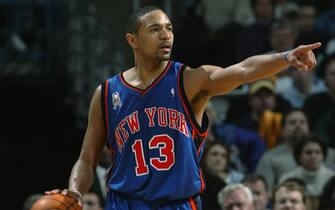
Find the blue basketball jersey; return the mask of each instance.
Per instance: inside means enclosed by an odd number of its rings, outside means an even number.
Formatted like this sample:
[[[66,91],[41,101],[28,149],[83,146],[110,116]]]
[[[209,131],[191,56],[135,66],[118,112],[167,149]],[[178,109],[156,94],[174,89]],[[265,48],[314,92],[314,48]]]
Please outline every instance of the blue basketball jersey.
[[[201,127],[197,122],[194,117],[185,93],[183,85],[183,73],[185,66],[178,62],[169,61],[167,67],[155,81],[143,91],[127,83],[121,73],[107,80],[102,86],[102,103],[108,135],[107,142],[113,152],[113,164],[110,171],[107,183],[109,188],[114,191],[129,195],[133,197],[148,201],[164,199],[171,200],[186,198],[195,195],[204,190],[204,183],[200,166],[200,160],[204,144],[203,140],[207,133],[208,121],[205,113]]]

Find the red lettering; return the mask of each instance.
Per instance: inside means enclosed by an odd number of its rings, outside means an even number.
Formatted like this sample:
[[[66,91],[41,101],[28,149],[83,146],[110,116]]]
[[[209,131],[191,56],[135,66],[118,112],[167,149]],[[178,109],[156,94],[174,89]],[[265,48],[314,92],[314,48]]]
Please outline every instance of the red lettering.
[[[138,112],[136,111],[130,115],[127,116],[126,119],[128,126],[132,134],[134,134],[134,133],[139,131],[140,129],[140,127],[138,117]]]
[[[167,112],[166,108],[162,107],[159,107],[158,110],[158,124],[162,127],[166,127],[167,125]]]
[[[155,125],[154,118],[156,111],[156,107],[150,107],[152,108],[147,108],[144,110],[148,117],[149,121],[149,127],[154,127]]]
[[[173,129],[178,129],[178,112],[176,110],[172,109],[168,109],[169,115],[169,127]]]
[[[124,119],[119,123],[118,127],[120,128],[124,141],[125,142],[126,142],[129,136],[129,134],[124,127],[126,123]]]

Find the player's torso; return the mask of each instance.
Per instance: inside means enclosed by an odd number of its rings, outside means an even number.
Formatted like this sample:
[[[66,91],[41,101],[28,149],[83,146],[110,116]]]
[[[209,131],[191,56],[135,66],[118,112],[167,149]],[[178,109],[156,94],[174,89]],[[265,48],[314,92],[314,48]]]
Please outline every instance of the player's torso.
[[[114,162],[108,184],[111,189],[128,194],[145,200],[168,199],[177,199],[191,196],[202,190],[203,186],[199,166],[199,155],[202,141],[196,142],[198,134],[204,134],[204,131],[200,131],[189,116],[189,112],[180,85],[180,73],[182,65],[178,63],[169,62],[168,66],[155,82],[146,89],[141,90],[131,86],[119,75],[109,80],[105,92],[107,99],[105,103],[107,118],[106,123],[108,127],[108,142],[114,150]]]

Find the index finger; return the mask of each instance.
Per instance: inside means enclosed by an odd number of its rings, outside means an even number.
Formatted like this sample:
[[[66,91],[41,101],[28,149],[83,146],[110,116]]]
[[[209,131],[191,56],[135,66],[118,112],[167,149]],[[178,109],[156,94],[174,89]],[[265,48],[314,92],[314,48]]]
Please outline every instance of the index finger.
[[[47,191],[44,193],[47,195],[56,194],[61,193],[61,190],[59,189],[53,189],[55,190]]]
[[[307,51],[315,49],[320,47],[322,45],[320,44],[322,43],[319,42],[315,43],[307,45],[303,45],[302,48],[304,51]]]

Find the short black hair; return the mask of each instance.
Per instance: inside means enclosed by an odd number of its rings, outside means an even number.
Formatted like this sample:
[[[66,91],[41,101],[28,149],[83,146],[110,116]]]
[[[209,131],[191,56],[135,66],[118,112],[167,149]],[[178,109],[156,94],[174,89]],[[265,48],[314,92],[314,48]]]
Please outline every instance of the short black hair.
[[[140,19],[142,16],[153,11],[158,10],[163,10],[156,6],[150,5],[149,6],[145,6],[133,12],[126,22],[126,26],[125,31],[127,33],[137,33],[141,24]]]
[[[301,164],[299,160],[303,150],[305,146],[309,143],[317,143],[321,148],[323,155],[324,159],[326,158],[327,154],[327,148],[326,146],[319,135],[313,133],[308,135],[298,143],[295,145],[293,153],[294,157],[295,160],[298,165],[302,165]]]
[[[259,174],[250,174],[246,176],[242,179],[242,181],[241,182],[245,184],[248,183],[254,183],[258,181],[262,181],[264,184],[266,190],[268,190],[268,185],[266,180],[264,176]]]

